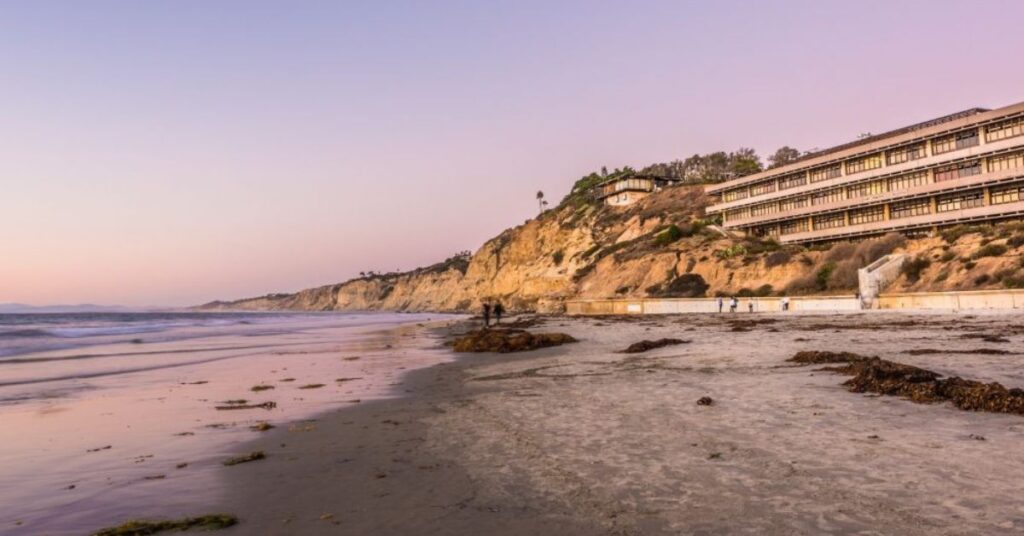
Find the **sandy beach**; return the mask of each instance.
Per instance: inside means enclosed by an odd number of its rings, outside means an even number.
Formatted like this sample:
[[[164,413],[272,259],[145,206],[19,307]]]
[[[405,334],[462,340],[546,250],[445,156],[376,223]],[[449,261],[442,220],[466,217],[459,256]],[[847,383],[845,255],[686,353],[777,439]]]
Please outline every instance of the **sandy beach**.
[[[1019,361],[1024,321],[1019,315],[866,313],[841,315],[718,315],[627,318],[546,318],[531,330],[564,332],[580,339],[580,343],[518,354],[463,354],[456,360],[403,375],[404,396],[328,412],[311,421],[270,431],[242,449],[266,451],[266,459],[220,470],[227,493],[207,511],[238,514],[241,523],[224,534],[1016,534],[1024,530],[1024,511],[1016,492],[1024,472],[1024,416],[958,410],[949,404],[918,404],[895,397],[852,393],[841,385],[847,377],[786,362],[799,350],[833,350],[872,355],[966,378],[1024,387]],[[673,336],[690,342],[637,354],[617,353],[636,341]],[[701,397],[713,398],[712,405],[698,405]],[[447,334],[434,332],[438,345]]]

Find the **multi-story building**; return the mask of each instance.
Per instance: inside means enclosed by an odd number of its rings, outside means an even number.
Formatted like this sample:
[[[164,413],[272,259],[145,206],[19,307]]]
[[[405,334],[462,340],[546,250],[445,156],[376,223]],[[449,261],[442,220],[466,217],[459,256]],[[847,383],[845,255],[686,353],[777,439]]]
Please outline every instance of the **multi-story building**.
[[[772,236],[784,243],[806,243],[880,234],[895,231],[906,232],[923,231],[960,223],[1024,217],[1024,103],[993,110],[973,109],[860,140],[806,156],[793,163],[707,187],[706,191],[717,200],[706,212],[722,216],[724,228],[760,236]]]

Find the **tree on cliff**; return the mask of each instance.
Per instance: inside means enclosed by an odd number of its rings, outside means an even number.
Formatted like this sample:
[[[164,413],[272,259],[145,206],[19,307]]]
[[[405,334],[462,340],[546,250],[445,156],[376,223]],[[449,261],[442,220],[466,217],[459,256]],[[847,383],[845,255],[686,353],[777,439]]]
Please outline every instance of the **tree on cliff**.
[[[548,203],[544,199],[545,195],[544,195],[543,191],[538,191],[536,194],[536,198],[538,202],[539,213],[543,213],[544,207]]]
[[[787,146],[783,146],[776,151],[775,153],[768,157],[769,169],[780,167],[794,162],[802,156],[802,153],[797,149]]]

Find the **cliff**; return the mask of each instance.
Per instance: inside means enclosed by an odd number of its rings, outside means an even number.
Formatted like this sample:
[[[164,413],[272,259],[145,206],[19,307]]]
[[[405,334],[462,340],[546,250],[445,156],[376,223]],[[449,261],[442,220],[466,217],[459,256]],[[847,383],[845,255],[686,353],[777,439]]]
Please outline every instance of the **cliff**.
[[[511,311],[559,311],[564,299],[610,297],[801,294],[849,294],[856,290],[856,270],[889,252],[908,252],[914,260],[889,290],[959,290],[1024,286],[1021,252],[1024,247],[1024,224],[952,228],[932,237],[909,239],[894,235],[857,242],[807,248],[748,238],[728,238],[702,218],[707,201],[701,187],[679,186],[654,194],[631,206],[620,208],[594,204],[577,195],[525,224],[507,230],[487,242],[472,255],[454,257],[438,264],[408,272],[369,276],[289,294],[278,294],[227,302],[219,301],[200,306],[207,310],[312,310],[475,311],[482,299],[501,299]]]

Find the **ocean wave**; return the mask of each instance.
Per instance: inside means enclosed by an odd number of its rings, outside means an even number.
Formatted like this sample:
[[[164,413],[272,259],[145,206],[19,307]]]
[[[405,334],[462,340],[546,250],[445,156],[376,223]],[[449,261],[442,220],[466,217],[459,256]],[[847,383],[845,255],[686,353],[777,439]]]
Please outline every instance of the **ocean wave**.
[[[0,331],[0,339],[7,338],[25,338],[48,337],[53,336],[50,332],[44,329],[36,329],[29,328],[25,329],[16,329],[5,331]]]

